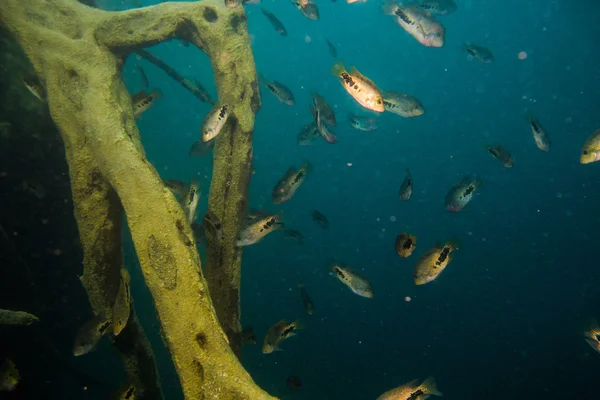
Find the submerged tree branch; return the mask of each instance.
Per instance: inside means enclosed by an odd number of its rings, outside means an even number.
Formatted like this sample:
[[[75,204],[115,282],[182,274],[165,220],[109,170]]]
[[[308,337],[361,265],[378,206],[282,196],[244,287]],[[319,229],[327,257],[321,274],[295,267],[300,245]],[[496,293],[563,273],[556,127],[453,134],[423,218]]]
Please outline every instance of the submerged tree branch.
[[[222,1],[212,0],[189,3],[164,3],[157,6],[116,13],[100,11],[71,0],[2,0],[0,4],[0,22],[17,38],[45,86],[50,112],[67,146],[77,156],[69,157],[69,166],[92,176],[96,171],[119,199],[125,212],[145,280],[153,297],[164,335],[187,399],[242,400],[273,398],[257,387],[237,360],[217,319],[201,269],[191,230],[179,205],[145,156],[133,115],[130,97],[120,78],[120,60],[125,53],[174,37],[186,39],[205,51],[211,59],[220,100],[227,99],[234,110],[227,127],[217,139],[210,206],[223,222],[224,240],[215,245],[221,258],[211,268],[226,268],[225,275],[237,278],[221,284],[210,282],[210,289],[218,305],[223,286],[239,290],[239,272],[241,253],[233,244],[246,212],[246,196],[252,157],[251,141],[255,114],[260,104],[256,75],[243,8],[227,9]],[[101,231],[82,238],[84,248],[108,248],[115,239],[112,235],[102,236]],[[95,196],[101,194],[90,180],[79,189],[82,196],[73,198],[84,209],[86,195]],[[236,293],[237,307],[223,307],[219,317],[227,331],[231,314],[239,320],[239,297]],[[82,225],[103,226],[102,214],[88,208],[92,217],[81,217]]]

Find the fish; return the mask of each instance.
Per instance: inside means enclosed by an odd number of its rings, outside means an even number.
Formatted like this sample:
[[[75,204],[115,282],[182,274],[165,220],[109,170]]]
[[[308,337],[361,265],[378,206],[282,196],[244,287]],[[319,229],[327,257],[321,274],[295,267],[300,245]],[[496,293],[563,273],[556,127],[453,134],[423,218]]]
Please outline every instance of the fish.
[[[379,396],[376,400],[424,400],[428,398],[432,395],[438,396],[442,396],[442,394],[437,388],[434,378],[430,377],[418,386],[418,380],[414,380],[406,384],[388,391]]]
[[[358,130],[365,132],[369,132],[373,131],[377,129],[377,121],[373,118],[362,116],[358,116],[349,111],[348,118],[352,127]]]
[[[600,353],[600,327],[595,319],[591,319],[589,322],[587,327],[584,332],[584,337],[586,342],[596,351]]]
[[[333,75],[341,79],[340,82],[347,92],[362,106],[370,110],[377,112],[381,112],[385,111],[383,100],[383,96],[381,91],[373,81],[363,75],[353,66],[347,71],[342,61],[340,60],[332,67],[331,72]]]
[[[286,229],[288,230],[284,230],[284,237],[289,238],[300,244],[304,244],[304,238],[302,234],[298,231],[296,230],[292,230]]]
[[[436,279],[452,260],[453,256],[452,252],[458,249],[458,245],[456,241],[450,241],[443,245],[443,246],[438,243],[432,248],[421,255],[418,260],[415,267],[413,277],[416,285],[424,285]]]
[[[403,233],[398,235],[395,242],[395,249],[398,255],[402,258],[408,258],[414,251],[416,247],[416,243],[417,239],[416,236],[407,233]]]
[[[266,86],[269,91],[282,103],[291,106],[295,106],[295,100],[294,96],[292,92],[288,87],[281,83],[277,81],[268,81],[259,73],[259,81]]]
[[[227,104],[216,104],[209,112],[204,119],[201,128],[201,138],[203,142],[208,142],[216,138],[221,132],[227,121],[229,116],[230,116],[232,107]]]
[[[255,244],[263,240],[265,236],[271,232],[284,229],[284,222],[282,217],[278,214],[272,214],[257,210],[253,210],[248,216],[245,225],[239,233],[235,244],[239,247]]]
[[[22,80],[25,86],[29,91],[32,94],[40,101],[45,102],[46,92],[44,87],[38,78],[34,75],[29,75],[24,77],[23,75]]]
[[[271,327],[265,336],[263,343],[262,350],[262,354],[269,354],[280,349],[279,347],[283,341],[296,335],[296,331],[303,328],[299,321],[288,323],[284,318]]]
[[[474,60],[479,62],[488,64],[494,62],[494,57],[492,52],[488,48],[470,43],[466,42],[463,45],[463,49],[467,52],[469,61]]]
[[[312,90],[311,95],[314,107],[320,109],[320,115],[321,121],[328,125],[335,126],[337,125],[335,113],[332,108],[328,103],[324,97],[314,90]]]
[[[294,166],[290,167],[282,178],[277,182],[272,191],[272,199],[274,204],[281,204],[290,200],[294,195],[298,189],[303,183],[310,172],[312,168],[311,164],[305,161],[299,169]]]
[[[224,0],[224,4],[229,8],[234,8],[240,5],[253,4],[259,4],[261,0]]]
[[[319,20],[319,12],[318,8],[316,4],[310,1],[303,0],[297,1],[299,0],[291,0],[292,4],[294,4],[299,11],[307,18],[311,20]]]
[[[329,222],[325,215],[316,210],[313,210],[311,214],[312,219],[316,222],[324,229],[328,229],[329,227]]]
[[[370,282],[364,277],[355,271],[344,265],[339,264],[335,261],[331,261],[331,268],[335,276],[354,293],[362,297],[369,298],[373,298],[374,293]]]
[[[329,39],[326,39],[326,44],[327,42],[329,52],[330,54],[333,58],[337,58],[338,54],[336,47],[331,43]]]
[[[189,190],[189,184],[180,180],[172,179],[165,179],[167,180],[163,180],[163,182],[168,189],[175,195],[180,196],[184,196]]]
[[[242,343],[245,344],[255,344],[257,343],[257,339],[256,335],[252,326],[248,326],[243,328],[242,333]]]
[[[162,96],[162,91],[159,89],[155,89],[148,94],[144,89],[138,92],[132,96],[132,105],[134,113],[134,117],[137,119],[141,118],[142,114],[154,105],[155,101],[160,99]]]
[[[196,215],[197,207],[200,197],[199,187],[200,183],[198,178],[194,177],[191,182],[189,186],[189,190],[180,198],[180,204],[182,207],[186,216],[187,220],[190,225],[195,221]]]
[[[262,7],[261,6],[261,10],[263,14],[264,15],[265,15],[271,24],[275,29],[281,36],[287,36],[287,31],[284,25],[283,24],[273,13]]]
[[[545,130],[541,125],[536,117],[532,114],[528,113],[526,117],[527,121],[531,128],[535,143],[538,148],[539,149],[545,152],[550,152],[551,143],[548,135]]]
[[[469,176],[465,176],[462,180],[451,188],[445,198],[445,202],[446,210],[450,212],[457,212],[463,209],[472,199],[473,195],[477,188],[481,185],[481,181],[479,179]]]
[[[298,287],[300,291],[302,301],[306,312],[311,316],[314,312],[314,305],[308,293],[304,284],[298,284]]]
[[[220,220],[216,214],[212,210],[208,210],[203,218],[204,226],[209,227],[213,230],[216,238],[219,242],[223,239],[223,228]]]
[[[397,17],[396,22],[408,33],[415,38],[418,42],[427,47],[440,48],[444,46],[445,38],[445,28],[437,19],[426,11],[415,5],[400,5],[392,0],[385,0],[383,8],[385,14]]]
[[[405,118],[410,118],[423,115],[425,111],[424,107],[418,99],[408,94],[401,94],[390,91],[386,91],[383,93],[384,99],[384,106],[386,111],[399,115]]]
[[[600,128],[586,140],[581,151],[580,160],[580,164],[587,164],[598,161],[600,160]]]
[[[360,3],[365,3],[368,1],[366,0],[347,0],[347,4]]]
[[[458,8],[456,4],[453,0],[421,0],[416,3],[417,7],[433,15],[448,15],[455,12]]]
[[[13,361],[7,358],[0,366],[0,391],[11,392],[15,390],[20,381],[20,374]]]
[[[514,164],[514,161],[509,151],[503,147],[499,145],[490,146],[489,144],[485,146],[486,151],[501,163],[504,167],[508,168],[512,168]]]
[[[126,268],[121,268],[120,273],[120,284],[113,308],[112,321],[113,332],[115,336],[118,336],[126,326],[130,316],[131,305],[130,282],[131,278]]]
[[[23,181],[22,180],[21,187],[23,190],[32,194],[38,199],[42,199],[47,196],[45,195],[47,194],[46,190],[43,185],[36,181],[31,179],[27,179]]]
[[[409,170],[407,167],[406,171],[406,175],[404,180],[400,188],[399,193],[399,198],[404,201],[408,201],[411,197],[413,190],[413,180]]]
[[[149,84],[148,78],[147,77],[142,67],[141,66],[137,66],[137,69],[140,74],[142,85],[146,88],[148,88]]]
[[[315,123],[317,130],[322,138],[328,143],[333,144],[337,142],[337,137],[335,133],[330,129],[327,126],[322,120],[321,113],[321,109],[313,103],[310,107],[310,110],[314,117]]]
[[[302,386],[303,385],[300,379],[296,376],[291,375],[287,377],[286,381],[286,385],[293,390],[299,390]]]
[[[108,331],[112,323],[112,318],[107,318],[101,314],[99,314],[87,322],[79,329],[75,339],[75,343],[73,349],[73,356],[79,356],[84,355],[92,351],[100,340]]]
[[[297,144],[300,146],[307,146],[312,144],[320,135],[316,122],[313,121],[302,128],[302,130],[298,133],[297,138]]]
[[[214,146],[216,140],[215,139],[205,142],[201,139],[195,142],[191,147],[189,153],[189,157],[201,157],[205,156],[211,152]]]
[[[202,243],[205,239],[205,226],[199,223],[192,223],[191,226],[192,231],[194,236],[194,238],[197,244]]]
[[[118,390],[114,397],[115,399],[122,400],[135,400],[136,387],[132,384],[127,384]]]
[[[24,311],[19,311],[3,309],[0,309],[0,326],[4,325],[21,326],[28,326],[38,322],[39,318],[34,315]]]

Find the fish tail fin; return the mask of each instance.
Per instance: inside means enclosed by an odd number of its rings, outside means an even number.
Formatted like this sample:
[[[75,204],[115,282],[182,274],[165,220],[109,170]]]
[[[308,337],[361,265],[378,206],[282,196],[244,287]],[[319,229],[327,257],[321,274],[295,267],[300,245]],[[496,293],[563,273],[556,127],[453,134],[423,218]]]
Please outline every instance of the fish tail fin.
[[[305,174],[309,174],[313,169],[313,165],[310,162],[306,161],[302,164],[301,169],[303,169],[305,172]]]
[[[347,70],[346,69],[342,60],[338,60],[333,66],[331,69],[331,74],[337,77],[340,77],[342,73],[343,73]]]
[[[595,331],[600,331],[600,326],[598,323],[597,319],[593,317],[590,318],[585,321],[584,336],[589,337],[591,337]]]
[[[453,251],[461,249],[461,244],[459,239],[457,238],[450,238],[445,244],[451,248],[451,251]]]
[[[383,12],[387,15],[395,15],[395,12],[398,8],[399,7],[395,0],[384,0],[383,3],[382,8]]]
[[[531,110],[527,109],[525,112],[525,117],[526,121],[530,124],[531,124],[538,120],[537,119]]]
[[[153,95],[156,101],[157,100],[161,98],[162,98],[163,94],[161,90],[159,89],[154,89],[151,93],[151,95]]]
[[[292,323],[292,324],[295,328],[295,330],[305,330],[306,328],[306,324],[303,322],[305,321],[297,320]]]
[[[439,396],[443,396],[442,392],[439,391],[436,384],[435,379],[432,377],[428,377],[420,386],[424,393],[431,395]]]
[[[267,82],[264,76],[261,72],[257,71],[257,78],[260,86],[261,85],[266,85],[266,81]]]
[[[408,166],[406,169],[406,174],[410,176],[411,175],[410,170],[410,169]]]

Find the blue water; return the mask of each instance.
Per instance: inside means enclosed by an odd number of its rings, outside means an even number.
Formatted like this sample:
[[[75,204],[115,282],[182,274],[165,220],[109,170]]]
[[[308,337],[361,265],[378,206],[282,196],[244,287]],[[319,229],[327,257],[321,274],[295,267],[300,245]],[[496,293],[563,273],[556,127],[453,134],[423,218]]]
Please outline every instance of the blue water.
[[[302,320],[307,328],[281,345],[283,351],[263,356],[259,345],[244,347],[243,363],[260,386],[281,398],[316,399],[374,399],[385,391],[413,379],[434,376],[447,399],[600,399],[599,356],[582,339],[586,319],[600,316],[598,244],[600,165],[579,165],[579,152],[585,139],[599,126],[600,72],[598,50],[600,6],[593,1],[520,0],[492,1],[458,0],[458,12],[439,18],[446,28],[446,44],[441,50],[423,47],[380,11],[378,0],[359,5],[317,0],[322,18],[317,22],[308,20],[286,1],[263,1],[263,5],[279,17],[288,30],[288,37],[280,37],[255,5],[246,7],[257,68],[268,80],[278,80],[294,91],[296,106],[285,106],[264,89],[254,132],[254,165],[257,171],[250,182],[250,207],[283,212],[287,227],[300,230],[307,240],[301,246],[276,233],[244,251],[242,286],[242,323],[254,326],[260,341],[270,326],[281,318]],[[200,102],[154,66],[130,56],[124,70],[126,84],[132,93],[142,88],[136,66],[143,65],[152,87],[159,87],[165,96],[138,121],[147,155],[162,177],[189,180],[195,173],[204,178],[201,191],[208,193],[212,158],[186,158],[191,144],[199,138],[199,127],[210,106]],[[327,51],[326,37],[337,47],[341,59],[375,81],[381,88],[414,95],[425,105],[425,115],[410,120],[386,113],[377,117],[379,130],[366,134],[352,129],[346,119],[347,112],[370,116],[347,94],[329,70],[335,61]],[[296,134],[310,119],[310,89],[316,89],[336,108],[338,144],[330,145],[320,140],[308,147],[296,146]],[[216,99],[209,59],[197,49],[173,41],[149,49],[184,75],[199,79]],[[461,247],[451,264],[435,282],[418,288],[411,281],[416,258],[436,242],[453,238],[460,239]],[[315,166],[311,174],[292,200],[277,208],[271,201],[271,189],[291,164],[299,165],[306,159]],[[376,295],[371,301],[354,295],[328,272],[326,261],[333,257],[361,272],[371,280]],[[446,213],[443,202],[446,191],[466,174],[474,174],[485,183],[470,204],[458,214]],[[526,111],[535,113],[550,136],[553,146],[549,154],[537,150],[525,118]],[[467,40],[491,48],[496,59],[489,66],[468,60],[460,45]],[[405,261],[394,252],[394,237],[405,230],[418,236],[417,252]],[[483,145],[499,143],[508,149],[516,161],[513,169],[505,169],[483,150]],[[400,202],[397,194],[407,166],[411,169],[416,189],[410,202]],[[305,283],[317,310],[311,317],[305,314],[296,285]],[[167,398],[177,398],[175,376],[163,366]],[[309,216],[315,208],[330,219],[331,228],[323,231]],[[293,393],[284,382],[291,373],[301,378],[304,387]],[[200,204],[200,216],[207,208],[206,194]],[[516,55],[527,52],[525,61]],[[137,280],[134,291],[144,284]]]

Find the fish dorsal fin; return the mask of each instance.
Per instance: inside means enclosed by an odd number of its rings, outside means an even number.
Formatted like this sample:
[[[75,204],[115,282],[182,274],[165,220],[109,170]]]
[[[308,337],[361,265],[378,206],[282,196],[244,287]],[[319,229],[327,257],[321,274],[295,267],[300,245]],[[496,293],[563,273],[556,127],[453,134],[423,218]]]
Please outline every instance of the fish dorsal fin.
[[[146,92],[147,91],[143,89],[133,95],[132,96],[132,102],[135,103],[148,96],[148,93]]]

